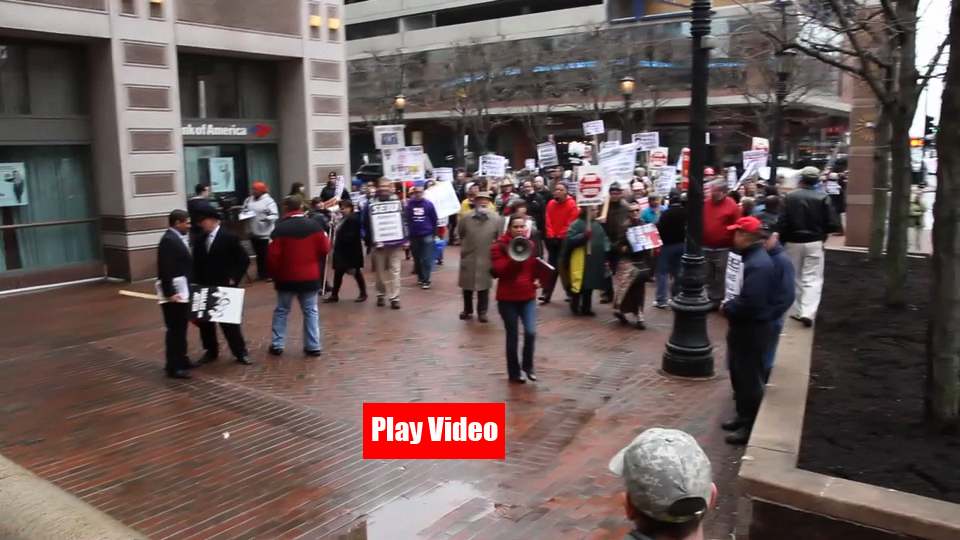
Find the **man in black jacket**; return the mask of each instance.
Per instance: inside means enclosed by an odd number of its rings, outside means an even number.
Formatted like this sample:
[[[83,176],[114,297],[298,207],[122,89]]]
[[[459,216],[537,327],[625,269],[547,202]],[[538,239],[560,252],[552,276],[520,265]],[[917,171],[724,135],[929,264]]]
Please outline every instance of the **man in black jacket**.
[[[163,236],[158,246],[157,263],[158,287],[164,300],[161,306],[166,329],[165,342],[165,353],[166,357],[165,372],[169,378],[190,379],[188,369],[192,367],[188,358],[187,335],[190,313],[189,284],[193,281],[192,257],[186,234],[190,228],[190,216],[185,210],[173,210],[168,217],[169,228]]]
[[[686,224],[687,214],[679,191],[674,190],[670,193],[668,209],[664,210],[656,224],[663,245],[657,258],[656,279],[656,295],[653,306],[659,308],[667,308],[669,299],[667,289],[668,281],[671,277],[673,281],[669,297],[676,297],[680,291],[680,280],[681,260],[685,250]]]
[[[829,234],[842,232],[842,225],[831,203],[828,195],[815,189],[821,172],[815,167],[805,167],[801,172],[800,188],[791,192],[783,199],[777,227],[784,249],[795,267],[796,297],[790,318],[800,321],[806,327],[812,326],[820,301],[823,283],[824,261],[824,244]]]
[[[728,285],[727,298],[720,306],[720,312],[728,319],[729,325],[727,336],[727,357],[738,417],[721,425],[724,430],[734,431],[725,438],[726,443],[738,445],[746,444],[763,397],[765,381],[764,358],[771,343],[772,325],[775,318],[773,293],[777,288],[775,266],[764,245],[764,234],[761,222],[753,216],[738,219],[728,230],[734,231],[733,248],[742,260],[742,277],[740,291],[732,296]]]
[[[190,231],[190,239],[192,243],[203,234],[200,224],[199,211],[204,208],[212,207],[209,198],[211,193],[209,185],[200,183],[195,186],[195,195],[188,200],[187,205],[187,211],[191,220]]]
[[[350,200],[350,194],[345,184],[340,194],[336,193],[336,186],[338,179],[336,172],[331,171],[328,175],[327,183],[321,191],[320,195],[320,199],[325,203],[334,199],[345,200]]]
[[[238,236],[220,226],[219,214],[214,207],[199,209],[198,216],[203,233],[193,245],[194,271],[196,283],[201,286],[214,286],[237,287],[244,276],[250,264],[249,255],[241,244]],[[239,324],[220,323],[220,327],[237,362],[247,365],[252,365]],[[218,358],[219,350],[215,324],[211,322],[199,322],[199,327],[202,345],[206,352],[199,363],[204,364],[214,361]]]
[[[545,229],[545,213],[547,200],[543,198],[541,194],[537,193],[531,180],[524,180],[521,186],[521,191],[520,196],[526,202],[528,215],[533,218],[538,232],[537,239],[537,251],[542,258],[544,252],[542,244],[542,240]]]

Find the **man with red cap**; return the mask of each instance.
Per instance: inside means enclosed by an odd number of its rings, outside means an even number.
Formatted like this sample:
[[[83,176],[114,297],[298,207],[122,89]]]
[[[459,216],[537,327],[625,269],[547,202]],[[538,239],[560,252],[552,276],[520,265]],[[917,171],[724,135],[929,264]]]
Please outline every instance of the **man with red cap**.
[[[723,424],[722,429],[733,432],[725,438],[726,443],[740,445],[747,443],[763,396],[765,382],[764,359],[771,342],[772,324],[777,317],[774,304],[775,300],[771,295],[778,287],[775,266],[764,245],[764,230],[761,222],[755,217],[743,217],[727,228],[733,233],[733,250],[741,259],[742,278],[728,277],[727,297],[720,307],[720,312],[730,321],[727,336],[727,360],[736,403],[736,418]],[[740,287],[738,292],[735,285],[739,280]]]
[[[266,185],[261,182],[256,182],[251,185],[252,196],[248,197],[244,203],[243,208],[244,212],[254,214],[246,220],[247,222],[249,235],[256,258],[258,280],[264,280],[268,279],[267,259],[268,255],[268,247],[271,235],[274,230],[276,222],[279,218],[279,213],[277,204],[269,194]]]

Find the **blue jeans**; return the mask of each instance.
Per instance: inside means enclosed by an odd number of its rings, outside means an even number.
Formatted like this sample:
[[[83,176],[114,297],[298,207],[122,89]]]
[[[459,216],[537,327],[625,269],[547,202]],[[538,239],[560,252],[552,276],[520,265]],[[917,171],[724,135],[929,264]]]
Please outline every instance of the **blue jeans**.
[[[429,282],[434,263],[434,249],[435,237],[432,235],[421,237],[410,237],[410,244],[411,250],[415,262],[414,266],[418,276],[418,281],[423,282]]]
[[[295,292],[277,291],[277,304],[274,311],[272,326],[272,346],[277,349],[283,350],[288,317],[295,297],[298,301],[303,315],[304,352],[321,351],[321,340],[317,302],[318,298],[318,291]]]
[[[659,303],[664,303],[668,300],[667,295],[668,276],[672,276],[674,280],[671,289],[671,297],[676,297],[680,291],[680,281],[681,259],[684,252],[684,243],[677,243],[679,244],[663,245],[657,260],[656,277],[656,295],[655,300]]]
[[[768,350],[764,358],[763,367],[766,377],[768,377],[773,368],[777,349],[780,335],[782,332],[784,324],[784,318],[782,317],[771,323],[771,338],[768,346]]]
[[[498,301],[498,309],[505,325],[506,341],[506,357],[508,374],[511,379],[519,379],[521,370],[527,373],[533,372],[533,361],[536,333],[536,299],[524,302]],[[521,321],[524,328],[524,339],[522,359],[522,366],[518,357],[519,325]]]

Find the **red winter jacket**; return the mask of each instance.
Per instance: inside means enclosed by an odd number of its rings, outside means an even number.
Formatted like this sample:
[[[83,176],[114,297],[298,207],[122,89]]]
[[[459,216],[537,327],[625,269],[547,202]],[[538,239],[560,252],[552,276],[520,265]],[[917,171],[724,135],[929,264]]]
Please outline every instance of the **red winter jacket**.
[[[733,232],[728,230],[727,227],[733,225],[742,215],[741,207],[730,197],[725,197],[719,204],[708,198],[704,201],[703,216],[703,226],[702,247],[712,249],[733,248]]]
[[[557,239],[561,239],[565,238],[568,228],[578,217],[580,211],[575,200],[568,196],[564,202],[559,202],[555,199],[548,202],[546,209],[546,233],[545,238]]]
[[[535,253],[525,261],[521,262],[515,261],[508,256],[507,251],[512,237],[506,232],[491,247],[492,270],[494,275],[498,278],[496,301],[524,302],[536,299],[536,288],[534,284],[535,279],[534,275],[537,262]]]
[[[301,212],[294,212],[286,215],[273,231],[268,249],[268,271],[274,282],[276,290],[287,292],[305,292],[319,290],[321,260],[330,252],[330,241],[316,221],[309,219]]]

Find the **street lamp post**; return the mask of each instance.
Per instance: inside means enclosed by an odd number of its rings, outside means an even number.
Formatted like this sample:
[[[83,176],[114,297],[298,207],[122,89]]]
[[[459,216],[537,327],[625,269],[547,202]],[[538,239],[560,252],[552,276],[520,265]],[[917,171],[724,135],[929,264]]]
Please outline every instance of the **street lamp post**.
[[[692,63],[691,114],[689,147],[691,151],[690,162],[685,251],[682,258],[681,293],[671,303],[674,313],[674,325],[662,359],[662,369],[666,374],[683,377],[711,377],[714,373],[713,349],[707,333],[706,318],[712,307],[705,292],[705,261],[702,253],[703,211],[704,200],[703,177],[706,160],[706,135],[708,111],[707,107],[709,50],[713,44],[709,35],[711,28],[711,0],[693,0],[691,8]]]
[[[395,109],[398,123],[403,123],[404,107],[405,109],[406,100],[402,93],[395,97],[394,104]]]
[[[779,157],[782,151],[782,137],[784,118],[784,103],[788,93],[787,83],[792,72],[796,51],[781,49],[776,55],[777,68],[775,92],[776,102],[773,130],[773,137],[771,142],[770,171],[769,180],[776,183]]]
[[[632,120],[631,101],[635,86],[635,79],[630,76],[625,76],[620,81],[620,88],[624,99],[625,119],[623,134],[622,136],[624,145],[629,143],[632,135]]]

